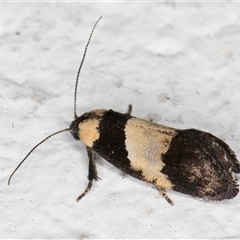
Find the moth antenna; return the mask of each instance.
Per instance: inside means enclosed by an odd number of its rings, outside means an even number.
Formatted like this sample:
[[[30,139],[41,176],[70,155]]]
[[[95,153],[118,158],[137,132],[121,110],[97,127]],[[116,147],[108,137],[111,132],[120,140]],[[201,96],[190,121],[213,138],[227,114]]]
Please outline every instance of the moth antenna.
[[[77,93],[78,82],[80,73],[83,63],[84,62],[88,47],[89,44],[94,31],[96,26],[102,17],[103,16],[101,16],[94,25],[89,38],[85,48],[83,56],[78,70],[76,80],[75,86],[74,99],[74,118],[77,119],[76,109]]]
[[[44,142],[51,137],[58,134],[66,131],[70,131],[71,130],[70,128],[66,128],[51,134],[36,145],[32,148],[24,158],[18,165],[11,174],[8,180],[8,185],[10,185],[10,183],[11,179],[14,174],[19,168],[22,164],[35,149]]]

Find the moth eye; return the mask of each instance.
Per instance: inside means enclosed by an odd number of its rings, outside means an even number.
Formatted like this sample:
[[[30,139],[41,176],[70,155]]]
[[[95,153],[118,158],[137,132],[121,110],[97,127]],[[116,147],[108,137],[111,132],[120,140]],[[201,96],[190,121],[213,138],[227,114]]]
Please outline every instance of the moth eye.
[[[79,137],[77,133],[74,133],[73,135],[74,139],[79,140]]]

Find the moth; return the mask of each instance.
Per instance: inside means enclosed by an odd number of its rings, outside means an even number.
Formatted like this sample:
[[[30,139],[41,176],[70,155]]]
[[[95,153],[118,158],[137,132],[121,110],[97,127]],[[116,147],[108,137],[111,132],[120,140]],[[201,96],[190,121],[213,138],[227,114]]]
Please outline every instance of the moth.
[[[135,117],[131,115],[132,107],[130,104],[126,113],[120,113],[112,110],[100,109],[90,111],[78,116],[76,112],[77,90],[79,77],[89,44],[96,26],[101,18],[101,16],[94,25],[85,48],[81,62],[78,71],[75,85],[74,102],[74,119],[68,128],[61,130],[50,135],[35,146],[18,165],[9,177],[8,184],[10,184],[11,179],[14,174],[31,153],[41,144],[54,135],[64,132],[69,131],[76,140],[81,140],[86,146],[89,161],[88,178],[88,184],[86,190],[77,198],[77,202],[86,195],[90,190],[94,182],[99,179],[96,166],[96,153],[122,171],[130,176],[154,185],[168,202],[172,205],[174,204],[164,191],[168,190],[173,190],[196,197],[216,201],[233,198],[239,193],[239,188],[236,177],[234,179],[234,173],[240,173],[240,164],[234,153],[226,143],[220,139],[209,133],[194,129],[190,129],[182,130],[169,127]]]

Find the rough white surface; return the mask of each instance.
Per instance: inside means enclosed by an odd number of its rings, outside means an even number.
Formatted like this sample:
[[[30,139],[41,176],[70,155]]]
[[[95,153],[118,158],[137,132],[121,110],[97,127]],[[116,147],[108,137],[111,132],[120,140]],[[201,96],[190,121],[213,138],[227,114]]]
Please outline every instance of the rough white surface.
[[[88,163],[85,147],[79,141],[75,141],[69,133],[63,133],[52,138],[39,147],[22,166],[13,178],[11,185],[7,187],[7,180],[12,170],[32,147],[50,133],[67,127],[73,119],[73,93],[76,74],[86,42],[95,21],[102,15],[103,17],[95,31],[80,78],[78,97],[78,114],[98,108],[111,108],[120,112],[126,112],[129,103],[133,103],[133,115],[176,128],[195,128],[210,132],[226,141],[240,158],[240,25],[240,5],[236,3],[49,3],[5,3],[0,3],[0,157],[0,177],[0,238],[71,238],[75,239],[100,238],[240,238],[240,194],[233,200],[218,202],[208,202],[172,191],[166,192],[175,204],[172,208],[152,186],[125,175],[102,159],[98,159],[97,168],[102,181],[97,182],[90,193],[78,203],[74,200],[85,188],[87,183]]]

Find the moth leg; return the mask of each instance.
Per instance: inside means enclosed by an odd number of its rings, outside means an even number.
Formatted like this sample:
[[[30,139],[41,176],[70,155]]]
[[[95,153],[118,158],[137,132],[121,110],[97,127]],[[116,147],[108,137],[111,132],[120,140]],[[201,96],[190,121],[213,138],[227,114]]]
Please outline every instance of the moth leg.
[[[130,103],[128,106],[128,110],[126,114],[127,115],[131,116],[132,110],[132,105]]]
[[[167,196],[163,189],[157,186],[157,188],[161,194],[167,201],[169,204],[173,206],[174,204],[171,199]]]
[[[88,179],[89,181],[87,187],[83,193],[75,200],[79,201],[81,199],[90,191],[93,184],[93,180],[97,181],[99,178],[97,173],[96,164],[96,155],[94,151],[91,148],[87,147],[86,146],[89,159],[89,168]]]

